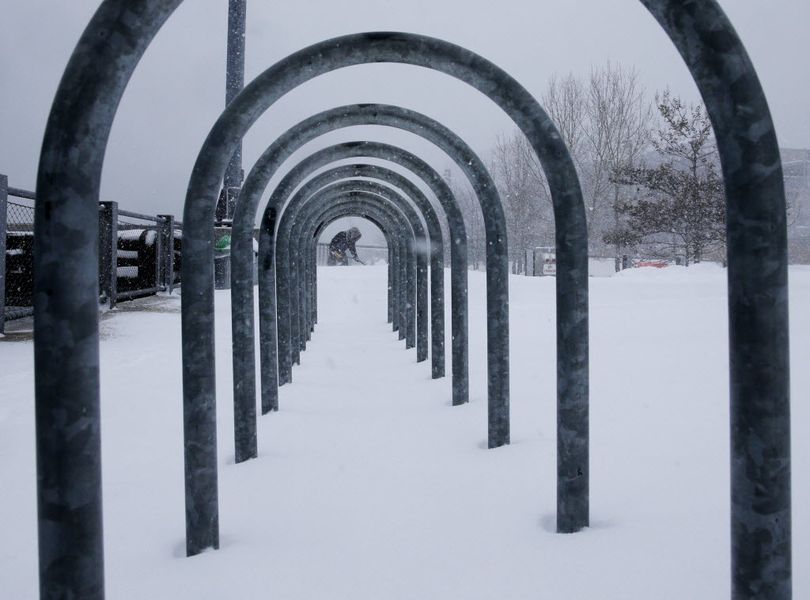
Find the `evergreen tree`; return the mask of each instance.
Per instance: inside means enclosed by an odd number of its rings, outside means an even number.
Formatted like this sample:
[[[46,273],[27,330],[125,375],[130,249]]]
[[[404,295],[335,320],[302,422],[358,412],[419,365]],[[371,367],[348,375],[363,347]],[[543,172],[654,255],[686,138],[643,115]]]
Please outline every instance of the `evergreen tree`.
[[[717,154],[710,121],[703,105],[686,106],[680,99],[667,92],[655,99],[663,124],[651,140],[658,157],[658,166],[625,166],[612,171],[612,182],[636,187],[636,197],[619,205],[619,211],[627,217],[625,225],[605,235],[605,242],[626,247],[635,247],[641,244],[672,254],[684,255],[686,262],[699,262],[711,253],[725,248],[725,198],[722,178],[718,171]]]

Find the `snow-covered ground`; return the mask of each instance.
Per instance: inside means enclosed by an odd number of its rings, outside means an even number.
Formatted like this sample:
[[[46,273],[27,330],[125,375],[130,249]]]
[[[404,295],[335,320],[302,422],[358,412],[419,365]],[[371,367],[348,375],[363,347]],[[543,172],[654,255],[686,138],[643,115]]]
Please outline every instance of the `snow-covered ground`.
[[[231,399],[229,292],[217,292],[221,550],[184,558],[183,489],[179,302],[173,298],[142,312],[123,307],[102,321],[102,393],[107,597],[118,599],[479,599],[715,599],[729,596],[728,395],[725,271],[706,264],[688,269],[636,270],[608,279],[591,279],[592,528],[574,535],[554,534],[555,482],[554,279],[511,278],[512,445],[486,451],[484,274],[470,272],[471,404],[450,407],[450,379],[431,381],[428,363],[418,364],[385,324],[385,267],[320,269],[319,325],[290,386],[282,387],[280,412],[260,418],[260,458],[234,466]],[[32,343],[9,338],[0,345],[0,598],[23,599],[37,596]],[[795,598],[810,598],[810,436],[802,435],[810,420],[807,398],[810,391],[810,268],[791,269]]]

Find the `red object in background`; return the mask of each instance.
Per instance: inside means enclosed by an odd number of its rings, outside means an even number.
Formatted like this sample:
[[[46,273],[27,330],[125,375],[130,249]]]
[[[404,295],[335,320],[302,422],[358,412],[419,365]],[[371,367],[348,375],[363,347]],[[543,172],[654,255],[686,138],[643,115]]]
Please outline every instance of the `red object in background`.
[[[668,267],[669,263],[667,261],[659,260],[642,260],[634,263],[634,267],[639,268],[643,267],[664,268]]]

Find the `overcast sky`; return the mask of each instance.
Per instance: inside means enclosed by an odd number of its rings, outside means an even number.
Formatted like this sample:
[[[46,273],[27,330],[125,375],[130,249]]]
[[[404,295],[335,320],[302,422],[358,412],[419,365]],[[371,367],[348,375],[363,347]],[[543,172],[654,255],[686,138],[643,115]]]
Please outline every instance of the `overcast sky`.
[[[553,73],[586,75],[592,66],[611,61],[636,68],[650,94],[667,86],[690,101],[698,98],[695,86],[670,41],[637,0],[413,0],[397,2],[362,0],[340,3],[329,0],[248,0],[247,80],[290,53],[317,41],[343,34],[375,30],[397,30],[433,35],[464,46],[499,64],[539,98]],[[137,68],[117,115],[107,153],[101,199],[116,200],[127,209],[180,214],[191,168],[204,138],[223,107],[227,0],[186,0],[169,20]],[[9,175],[11,186],[33,188],[44,125],[58,81],[74,45],[99,2],[95,0],[2,0],[0,48],[0,172]],[[244,142],[246,170],[275,136],[305,117],[336,105],[357,102],[386,102],[425,112],[454,130],[485,157],[497,134],[512,130],[512,125],[495,105],[467,85],[428,70],[397,65],[372,65],[344,69],[306,84],[284,97],[258,122]],[[721,0],[756,64],[769,100],[782,147],[810,147],[810,79],[808,43],[810,0]],[[386,128],[354,128],[323,137],[295,156],[303,156],[324,145],[352,139],[374,139],[396,143],[429,159],[440,171],[451,164],[447,157],[418,138]]]

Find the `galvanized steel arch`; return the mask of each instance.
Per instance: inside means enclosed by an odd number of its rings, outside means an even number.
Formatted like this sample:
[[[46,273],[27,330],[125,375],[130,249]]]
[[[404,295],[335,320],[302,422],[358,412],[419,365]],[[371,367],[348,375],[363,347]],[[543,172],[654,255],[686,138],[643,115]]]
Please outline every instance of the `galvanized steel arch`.
[[[427,239],[424,228],[416,212],[408,202],[395,191],[370,181],[349,181],[329,183],[329,177],[320,177],[316,176],[299,190],[291,199],[280,219],[277,240],[277,266],[278,276],[282,274],[279,263],[290,277],[286,301],[288,309],[301,305],[300,301],[292,300],[298,291],[298,278],[294,275],[301,265],[287,252],[291,235],[295,238],[296,234],[318,206],[335,198],[353,192],[368,192],[368,198],[378,197],[381,201],[396,207],[409,223],[415,240],[414,249],[417,267],[417,289],[413,289],[417,306],[421,303],[423,312],[427,301],[427,263],[425,254],[418,251]],[[405,328],[400,328],[400,339],[406,339],[406,348],[412,348],[417,345],[417,333],[416,312],[408,306],[414,306],[413,298],[403,307]],[[302,312],[293,310],[290,314],[294,331],[302,327]],[[303,348],[301,336],[297,332],[293,337],[293,347]],[[427,327],[420,344],[427,344]],[[278,301],[281,309],[282,302]]]
[[[395,296],[394,284],[400,271],[398,267],[398,257],[396,256],[394,239],[389,239],[390,235],[386,238],[386,242],[388,249],[388,278],[387,323],[393,323],[393,312],[398,309],[394,308]],[[348,216],[353,216],[349,214],[338,213],[329,217],[328,219],[319,225],[311,241],[313,245],[310,249],[311,259],[314,264],[317,259],[315,246],[318,242],[317,239],[320,232],[329,225],[335,221]],[[316,315],[317,311],[313,311],[311,321],[314,325],[317,321]],[[371,219],[368,220],[379,227],[381,226]],[[334,204],[330,209],[335,209]]]
[[[278,391],[276,368],[283,361],[275,359],[276,343],[276,329],[274,324],[276,317],[275,275],[270,267],[276,259],[274,248],[275,211],[271,211],[269,203],[260,222],[259,253],[259,264],[264,266],[260,269],[259,282],[259,301],[260,343],[262,386],[261,390],[262,406],[270,410],[278,405]],[[386,181],[405,190],[427,217],[429,228],[441,239],[441,229],[432,206],[420,189],[402,175],[388,169],[374,165],[353,165],[351,176],[372,176]],[[444,376],[444,358],[443,354],[444,332],[443,300],[436,300],[433,318],[434,349],[439,342],[442,351],[437,357],[434,353],[433,377]],[[443,248],[436,248],[437,252],[432,252],[431,290],[441,296],[443,288]],[[338,145],[330,156],[335,159],[359,156],[356,143]],[[459,384],[465,382],[458,373],[467,373],[457,366],[454,370],[454,388],[460,395],[467,389]],[[427,179],[425,183],[432,186],[435,193],[446,194],[450,191],[438,185],[439,175],[434,171],[435,180]],[[460,354],[461,340],[455,340],[454,362],[460,362],[466,359],[466,352]],[[454,282],[466,281],[466,258],[460,274],[456,274]],[[465,300],[454,292],[453,297],[454,310]],[[404,163],[389,151],[385,156],[399,164]],[[464,322],[458,319],[453,322],[455,333]],[[455,239],[464,239],[464,230],[455,233]],[[412,157],[411,161],[419,167],[418,159]],[[458,270],[457,260],[450,269]],[[279,348],[284,352],[284,347],[279,343]],[[402,156],[413,156],[403,152]],[[251,362],[250,369],[256,369]]]
[[[286,131],[258,159],[247,178],[237,206],[234,221],[232,277],[234,293],[240,299],[232,304],[234,311],[242,311],[242,306],[252,306],[252,285],[247,284],[253,272],[247,260],[252,225],[262,192],[284,160],[305,143],[336,129],[359,125],[379,125],[397,128],[416,134],[432,142],[450,156],[471,182],[485,217],[487,240],[487,259],[488,346],[490,422],[492,426],[488,438],[490,448],[501,445],[509,441],[508,394],[508,264],[505,220],[497,190],[484,164],[461,138],[435,120],[419,113],[395,106],[379,104],[358,104],[338,107],[312,116]],[[283,319],[279,324],[279,383],[284,384],[290,379],[292,362],[287,357],[290,334]],[[459,358],[454,376],[454,404],[465,403],[468,397],[467,356],[457,352]],[[466,348],[466,305],[463,313],[452,313],[456,324],[453,338],[460,348]],[[250,369],[252,345],[246,343],[240,361],[240,382],[251,382],[255,372]],[[234,316],[234,327],[238,327],[238,338],[248,339],[250,334],[249,315]],[[457,229],[463,228],[463,218],[457,207],[443,204],[446,213]],[[270,210],[280,211],[279,197],[274,195],[270,202]],[[461,240],[456,240],[450,251],[461,254]],[[241,384],[247,399],[249,385]],[[458,282],[452,286],[454,290],[462,284]],[[290,355],[295,358],[295,348]]]
[[[386,237],[389,255],[388,270],[388,303],[387,310],[390,318],[391,312],[399,309],[394,306],[398,296],[404,295],[400,291],[406,286],[405,279],[407,275],[407,254],[404,249],[404,241],[407,237],[407,231],[402,231],[394,224],[376,220],[366,212],[361,214],[357,213],[370,207],[380,209],[371,199],[364,198],[349,200],[343,198],[324,207],[324,220],[319,227],[325,227],[335,221],[348,216],[357,216],[367,219],[381,229]],[[313,245],[311,249],[312,260],[315,260],[315,249]],[[311,240],[315,244],[318,240]]]
[[[403,175],[381,166],[352,164],[327,171],[331,180],[338,180],[348,178],[363,177],[382,181],[403,191],[406,197],[413,202],[424,216],[431,241],[430,255],[431,335],[431,366],[433,379],[444,376],[444,277],[443,273],[444,259],[443,233],[436,212],[421,190]],[[275,317],[276,309],[275,290],[266,284],[271,275],[260,275],[259,301],[260,346],[262,383],[261,394],[263,411],[278,409],[278,388],[275,375],[278,361],[273,359],[276,342],[275,327],[267,326]],[[262,232],[259,239],[259,264],[267,265],[276,254],[270,246],[270,236]],[[269,211],[265,210],[260,227],[263,232],[268,226]],[[310,320],[314,321],[317,313],[313,304]]]
[[[431,306],[430,310],[431,338],[431,374],[434,379],[444,377],[444,236],[437,213],[428,199],[420,189],[406,177],[395,171],[378,165],[353,163],[328,170],[320,174],[334,181],[359,178],[379,182],[397,190],[414,206],[425,221],[430,243],[429,251],[430,259],[430,288]],[[316,314],[315,305],[311,305],[310,320],[314,322]],[[260,288],[260,305],[262,301],[262,292]],[[259,253],[263,253],[263,248],[259,246]]]
[[[381,159],[392,162],[408,170],[428,185],[437,197],[448,219],[451,237],[451,299],[453,307],[451,326],[453,335],[452,346],[453,404],[465,403],[468,398],[468,368],[466,290],[467,275],[466,236],[462,217],[449,188],[439,174],[424,161],[414,155],[395,146],[378,142],[346,142],[323,149],[304,159],[279,183],[270,200],[264,213],[261,226],[262,236],[272,237],[277,213],[276,207],[281,205],[309,171],[338,160],[365,157]],[[283,320],[279,325],[279,368],[282,372],[281,382],[289,379],[289,367],[284,365],[288,333],[284,330],[285,324]],[[269,327],[262,335],[262,342],[271,344],[275,334]],[[260,236],[260,248],[265,247],[269,253],[275,246],[262,241]],[[423,197],[420,192],[412,197],[420,203]],[[246,294],[244,306],[249,306]],[[262,259],[270,261],[272,257],[266,257]],[[428,211],[429,202],[424,208]]]
[[[428,331],[427,320],[428,276],[427,253],[422,249],[428,249],[431,239],[420,219],[418,213],[400,193],[377,182],[363,180],[333,181],[335,173],[329,172],[317,176],[309,181],[293,196],[282,214],[279,224],[277,238],[277,271],[279,262],[290,275],[287,306],[293,309],[291,313],[293,337],[293,347],[305,348],[305,318],[307,307],[307,301],[297,295],[302,278],[297,275],[303,271],[302,256],[289,252],[290,238],[298,239],[303,222],[299,218],[310,201],[314,201],[315,195],[324,190],[363,191],[379,196],[395,205],[408,219],[416,239],[417,278],[415,326],[412,331],[411,320],[407,321],[407,331],[401,332],[407,336],[407,348],[417,346],[417,363],[426,360],[428,355]],[[283,304],[279,301],[279,313]],[[346,174],[352,172],[347,169]]]
[[[42,594],[74,593],[88,598],[103,596],[103,555],[101,512],[98,351],[96,207],[104,152],[116,108],[134,68],[150,42],[181,0],[105,0],[84,32],[62,77],[46,128],[37,181],[35,277],[35,343],[40,572]],[[791,596],[789,388],[785,201],[778,147],[765,97],[749,56],[716,0],[641,0],[664,28],[682,54],[699,87],[713,121],[730,201],[728,207],[732,402],[732,553],[734,594],[765,588],[781,599]],[[185,403],[187,433],[194,436],[186,451],[187,553],[218,546],[217,482],[212,368],[195,381],[186,373],[184,381],[193,401]],[[248,124],[258,116],[248,105],[248,92],[230,110],[244,114],[244,127],[228,132],[217,126],[205,146],[194,173],[214,172],[202,181],[195,177],[189,197],[204,199],[213,209],[219,178]],[[400,42],[425,39],[400,33],[341,37],[342,55],[359,62],[369,59],[363,50],[390,42],[399,52],[392,60],[438,59],[442,51],[455,46]],[[558,492],[558,530],[578,524],[587,503],[576,502],[570,515],[565,497],[582,498],[585,478],[575,477]],[[511,95],[513,112],[529,118],[536,104],[528,94]],[[201,236],[186,249],[200,254],[208,275],[211,271],[212,253]],[[212,292],[201,289],[184,308],[210,311]],[[187,358],[214,364],[210,347],[186,348]],[[547,148],[538,148],[537,123],[525,123],[542,158],[561,145],[559,138]],[[308,50],[293,56],[300,61],[299,75],[313,72],[305,57]],[[757,439],[773,449],[765,460],[752,446]],[[558,238],[558,259],[568,254],[571,239]],[[577,281],[582,277],[577,260],[563,265]],[[211,224],[207,212],[192,227],[203,231]],[[567,176],[547,167],[549,178],[559,184]],[[469,52],[473,60],[460,68],[490,66]],[[572,323],[577,333],[587,324],[585,314]],[[581,404],[561,407],[582,417]],[[187,322],[186,329],[207,328],[210,324]],[[578,441],[586,431],[574,430],[571,437]]]
[[[417,266],[415,234],[406,215],[392,202],[388,199],[369,192],[359,192],[325,188],[318,193],[308,198],[307,219],[320,219],[324,216],[334,215],[333,220],[346,216],[359,206],[373,214],[383,213],[378,218],[388,218],[391,222],[388,227],[393,243],[393,259],[390,264],[389,274],[394,274],[389,283],[394,301],[394,313],[398,315],[399,325],[401,329],[406,327],[410,317],[407,313],[406,304],[413,304],[416,291]],[[346,205],[353,207],[347,212]]]

